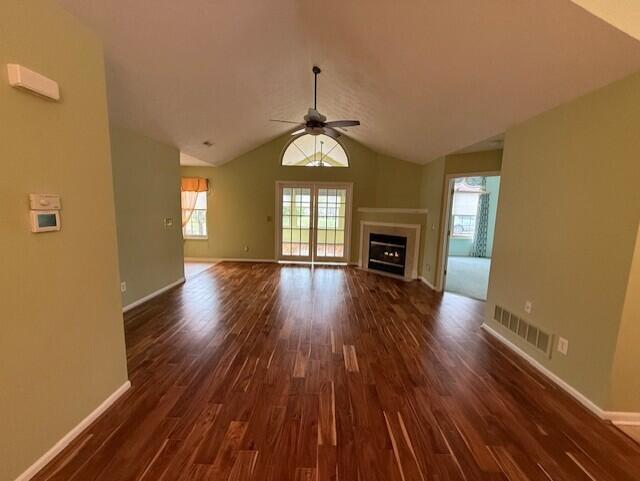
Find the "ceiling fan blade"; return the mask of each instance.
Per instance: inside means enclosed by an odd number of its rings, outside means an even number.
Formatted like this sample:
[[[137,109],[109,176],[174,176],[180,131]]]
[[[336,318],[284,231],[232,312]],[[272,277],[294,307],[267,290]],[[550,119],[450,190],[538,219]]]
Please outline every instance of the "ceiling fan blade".
[[[341,120],[337,121],[325,122],[325,126],[333,128],[358,126],[360,125],[360,121],[356,120]]]
[[[291,136],[295,136],[305,132],[306,129],[304,128],[302,128],[295,131],[290,134]]]
[[[325,126],[323,129],[322,128],[324,134],[334,139],[337,139],[341,134],[333,128]]]
[[[296,124],[300,125],[300,122],[298,121],[292,121],[276,119],[270,119],[269,121],[273,122],[286,123],[292,124]]]

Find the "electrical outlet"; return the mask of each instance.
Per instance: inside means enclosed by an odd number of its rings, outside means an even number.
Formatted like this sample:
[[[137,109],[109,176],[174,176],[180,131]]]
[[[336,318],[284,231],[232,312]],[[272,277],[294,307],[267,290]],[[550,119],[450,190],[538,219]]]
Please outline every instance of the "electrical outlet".
[[[532,308],[532,302],[528,300],[525,303],[524,310],[527,314],[531,314]]]
[[[569,344],[568,340],[562,337],[559,337],[558,340],[557,350],[564,355],[567,355],[568,351]]]
[[[249,246],[245,245],[244,247],[243,245],[243,250],[244,252],[248,252],[249,250]]]
[[[166,230],[167,229],[173,227],[173,218],[169,217],[163,219],[163,223]]]
[[[127,288],[127,284],[126,281],[122,281],[124,282],[121,282],[121,291],[122,293],[126,292]]]

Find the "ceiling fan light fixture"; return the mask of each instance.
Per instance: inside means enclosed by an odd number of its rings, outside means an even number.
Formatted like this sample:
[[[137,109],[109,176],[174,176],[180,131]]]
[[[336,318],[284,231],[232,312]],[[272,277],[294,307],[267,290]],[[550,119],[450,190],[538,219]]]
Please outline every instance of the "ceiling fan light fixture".
[[[315,64],[312,69],[314,77],[313,107],[309,108],[307,113],[303,118],[303,122],[299,124],[300,128],[291,133],[291,137],[306,132],[304,133],[315,136],[324,134],[334,139],[338,138],[341,134],[335,128],[351,127],[360,125],[360,122],[356,120],[343,120],[327,122],[327,117],[321,114],[317,109],[317,86],[318,76],[322,70]],[[298,123],[293,121],[271,119],[271,121],[285,123]]]

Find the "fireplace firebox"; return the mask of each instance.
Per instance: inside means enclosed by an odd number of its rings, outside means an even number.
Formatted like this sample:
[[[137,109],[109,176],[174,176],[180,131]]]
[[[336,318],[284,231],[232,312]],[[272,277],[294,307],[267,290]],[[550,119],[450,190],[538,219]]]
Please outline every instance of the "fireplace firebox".
[[[368,268],[374,270],[382,271],[400,276],[404,276],[405,272],[407,237],[392,235],[370,233],[369,240],[369,249]]]

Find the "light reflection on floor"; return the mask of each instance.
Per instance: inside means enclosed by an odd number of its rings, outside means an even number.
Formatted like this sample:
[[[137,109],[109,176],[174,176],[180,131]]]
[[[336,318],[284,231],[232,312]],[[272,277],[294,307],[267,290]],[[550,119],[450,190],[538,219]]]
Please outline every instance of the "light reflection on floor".
[[[185,279],[189,280],[204,271],[216,264],[209,262],[193,262],[189,261],[189,262],[185,261],[184,265]]]

